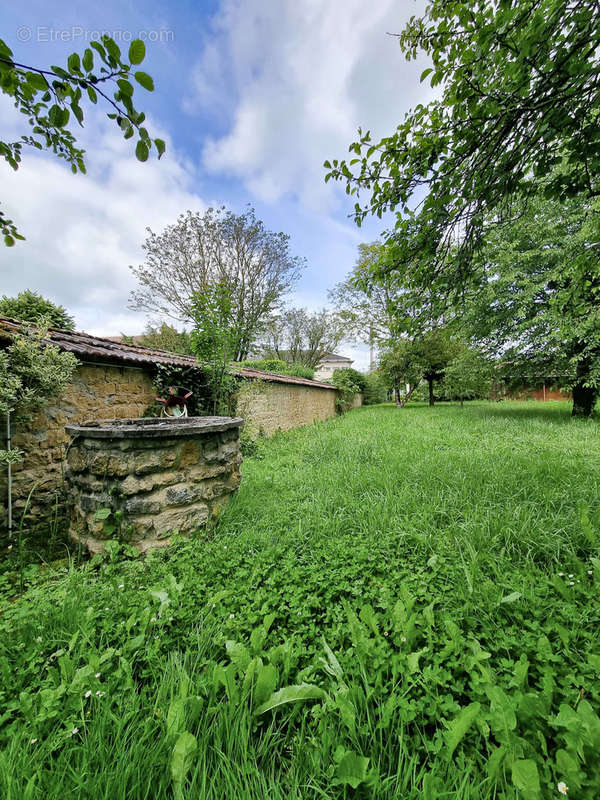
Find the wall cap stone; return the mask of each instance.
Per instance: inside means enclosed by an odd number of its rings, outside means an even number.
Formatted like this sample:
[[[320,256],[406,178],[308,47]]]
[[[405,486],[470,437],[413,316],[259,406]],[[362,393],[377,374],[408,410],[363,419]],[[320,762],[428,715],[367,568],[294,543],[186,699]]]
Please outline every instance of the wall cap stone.
[[[68,425],[65,429],[69,435],[73,437],[78,436],[96,439],[161,438],[182,437],[215,432],[221,432],[232,429],[242,429],[244,425],[244,420],[240,418],[222,417],[208,417],[166,418],[141,418],[110,420],[91,420],[78,425]]]

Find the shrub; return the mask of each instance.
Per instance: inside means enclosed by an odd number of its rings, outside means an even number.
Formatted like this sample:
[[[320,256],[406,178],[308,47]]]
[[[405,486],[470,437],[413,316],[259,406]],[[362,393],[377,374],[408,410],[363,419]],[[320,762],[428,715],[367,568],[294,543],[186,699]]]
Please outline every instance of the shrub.
[[[375,371],[365,376],[365,387],[363,391],[364,399],[364,405],[375,405],[386,401],[387,397],[387,390],[383,377],[379,372]]]
[[[357,394],[361,393],[366,385],[365,380],[365,376],[351,368],[334,370],[331,382],[339,391],[336,401],[337,410],[341,413],[348,410]]]

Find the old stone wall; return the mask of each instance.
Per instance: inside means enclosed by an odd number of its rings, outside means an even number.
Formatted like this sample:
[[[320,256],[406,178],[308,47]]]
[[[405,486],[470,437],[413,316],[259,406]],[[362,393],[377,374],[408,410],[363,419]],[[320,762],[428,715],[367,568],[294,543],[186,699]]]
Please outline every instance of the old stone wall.
[[[22,449],[26,454],[24,462],[13,466],[13,524],[18,525],[30,492],[31,496],[26,519],[47,521],[57,504],[62,507],[63,464],[69,439],[64,425],[90,420],[140,417],[156,396],[150,375],[140,368],[96,365],[83,365],[78,367],[74,379],[62,396],[25,422],[16,421],[13,427],[13,447]],[[6,528],[6,506],[7,488],[6,469],[0,470],[0,532]]]
[[[261,431],[268,437],[280,429],[284,431],[296,427],[326,420],[335,416],[337,391],[329,389],[305,385],[261,381],[258,386],[250,387],[247,395],[242,394],[237,412],[242,417],[248,421],[249,429],[257,433]]]
[[[27,512],[28,526],[41,522],[47,525],[55,508],[64,513],[63,470],[69,439],[64,426],[91,420],[136,418],[141,416],[156,397],[150,371],[135,367],[94,364],[83,364],[78,368],[74,379],[63,395],[26,423],[16,423],[13,427],[13,447],[19,447],[26,453],[25,462],[13,467],[13,517],[17,527],[30,492],[31,497]],[[271,435],[280,429],[285,430],[334,417],[336,413],[336,391],[306,384],[283,383],[264,380],[247,380],[248,392],[243,392],[237,414],[247,421],[249,430]],[[6,472],[3,468],[0,472],[0,537],[6,529],[7,486]]]

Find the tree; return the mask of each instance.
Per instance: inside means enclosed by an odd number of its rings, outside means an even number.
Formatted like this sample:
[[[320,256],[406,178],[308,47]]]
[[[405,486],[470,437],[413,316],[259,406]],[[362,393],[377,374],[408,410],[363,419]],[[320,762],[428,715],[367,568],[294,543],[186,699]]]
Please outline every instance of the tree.
[[[336,285],[328,294],[346,328],[348,334],[372,346],[390,339],[393,334],[394,322],[393,311],[395,296],[395,278],[384,273],[381,264],[389,251],[382,242],[359,243],[359,253],[355,267],[344,281]],[[370,278],[375,271],[382,275],[381,280],[375,283]]]
[[[195,298],[217,286],[227,287],[235,325],[236,340],[233,357],[236,361],[244,359],[300,275],[304,262],[290,253],[289,236],[283,233],[274,233],[266,230],[251,208],[239,216],[223,208],[210,209],[203,214],[189,211],[158,235],[149,230],[144,247],[146,254],[145,264],[130,268],[139,281],[139,289],[131,293],[130,305],[133,309],[162,315],[184,322],[195,322]]]
[[[600,202],[581,196],[559,202],[536,196],[520,206],[520,214],[514,222],[490,232],[487,244],[475,261],[476,279],[470,292],[465,298],[462,314],[463,322],[473,338],[498,359],[510,363],[512,374],[558,376],[563,387],[571,387],[573,396],[573,416],[591,416],[600,390]]]
[[[136,338],[136,343],[146,347],[163,350],[170,352],[184,354],[194,354],[194,350],[191,339],[191,335],[186,331],[179,331],[173,326],[164,322],[157,326],[147,325],[142,335]]]
[[[40,408],[49,397],[59,395],[68,384],[78,363],[74,355],[60,350],[46,341],[48,329],[43,320],[35,327],[24,327],[23,331],[14,334],[8,346],[0,351],[0,412],[6,416],[7,443],[6,449],[0,449],[0,463],[7,463],[9,478],[8,518],[9,536],[12,530],[12,499],[10,493],[10,477],[12,465],[23,460],[24,452],[11,447],[11,415],[17,415],[17,420]]]
[[[197,292],[193,298],[193,311],[195,315],[195,326],[191,334],[192,348],[202,364],[210,394],[211,409],[213,414],[230,413],[230,402],[235,386],[235,379],[230,375],[229,365],[237,344],[237,330],[234,323],[233,310],[229,288],[225,283],[219,283],[213,286],[209,285],[201,292]]]
[[[138,39],[130,43],[126,62],[117,44],[111,37],[104,35],[100,41],[91,41],[82,56],[75,52],[68,57],[66,67],[53,66],[46,69],[19,63],[6,43],[0,39],[0,90],[14,100],[15,107],[26,117],[30,127],[29,135],[22,135],[19,141],[0,141],[0,154],[15,171],[19,168],[24,144],[39,149],[47,149],[70,164],[73,173],[85,172],[84,151],[78,147],[72,129],[74,119],[83,128],[84,118],[83,101],[96,104],[99,98],[111,108],[107,116],[116,122],[127,140],[137,134],[136,157],[141,161],[146,161],[152,146],[156,147],[159,159],[166,148],[162,139],[152,139],[144,125],[145,114],[136,110],[133,103],[134,91],[133,79],[147,91],[153,91],[154,85],[151,76],[134,68],[145,59],[145,43]],[[23,239],[13,222],[0,212],[0,231],[7,246],[13,246],[16,239]]]
[[[406,338],[390,342],[383,350],[380,356],[380,365],[379,369],[384,382],[391,391],[397,406],[402,407],[406,404],[422,379],[423,370],[419,355],[412,342]],[[402,390],[405,386],[409,387],[405,394]]]
[[[392,342],[382,353],[380,367],[394,393],[397,406],[404,406],[421,381],[425,380],[428,384],[429,406],[435,406],[434,383],[443,379],[446,367],[459,355],[462,346],[458,340],[451,335],[449,329],[433,329],[427,330],[411,339],[406,338]],[[406,384],[410,387],[403,399],[401,397],[401,387]]]
[[[447,365],[444,371],[443,386],[445,396],[449,399],[459,399],[462,408],[465,399],[480,398],[488,396],[491,388],[492,374],[492,365],[488,359],[475,349],[465,347],[456,358]]]
[[[264,357],[279,359],[315,369],[326,353],[334,352],[345,336],[345,329],[342,321],[338,315],[326,310],[311,313],[305,308],[296,309],[292,308],[283,311],[279,317],[272,322],[268,329],[262,347]]]
[[[368,132],[359,131],[359,140],[350,146],[353,160],[326,162],[327,177],[345,181],[350,194],[367,189],[371,199],[354,207],[358,224],[368,213],[399,212],[395,235],[398,261],[411,264],[426,286],[432,269],[439,270],[450,247],[457,247],[456,257],[461,261],[463,282],[468,276],[471,257],[489,224],[510,213],[510,203],[516,193],[535,194],[539,180],[565,159],[572,168],[567,172],[555,172],[546,185],[548,196],[557,198],[582,192],[589,197],[598,195],[600,170],[599,87],[600,6],[596,0],[501,0],[493,3],[464,0],[431,0],[422,18],[413,17],[399,37],[399,43],[408,60],[423,51],[433,63],[420,77],[441,88],[440,97],[411,111],[393,134],[374,144]]]
[[[435,399],[434,390],[434,383],[444,378],[446,368],[457,358],[462,348],[460,342],[451,336],[447,330],[441,329],[435,329],[425,333],[422,337],[415,340],[412,344],[415,362],[421,365],[423,379],[428,382],[429,406],[434,406]]]
[[[43,317],[49,327],[67,330],[74,330],[74,319],[62,305],[58,305],[43,297],[38,293],[27,289],[21,292],[15,297],[8,297],[4,295],[0,301],[0,316],[11,318],[16,320],[36,323]]]

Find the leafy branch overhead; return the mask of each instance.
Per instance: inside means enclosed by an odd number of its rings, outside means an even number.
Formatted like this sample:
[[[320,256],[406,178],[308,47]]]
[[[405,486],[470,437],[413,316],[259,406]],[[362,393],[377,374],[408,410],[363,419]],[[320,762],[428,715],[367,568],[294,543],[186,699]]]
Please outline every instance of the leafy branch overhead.
[[[374,142],[369,131],[359,131],[359,139],[350,146],[351,159],[326,161],[327,177],[343,181],[349,194],[367,193],[368,198],[355,203],[354,217],[359,224],[366,215],[396,211],[399,257],[405,262],[424,257],[441,261],[456,241],[466,267],[486,228],[485,215],[493,212],[500,216],[510,214],[510,197],[516,193],[535,193],[539,179],[550,176],[546,188],[548,196],[558,198],[583,193],[588,197],[598,195],[600,170],[599,87],[600,5],[594,0],[534,0],[488,2],[430,0],[422,18],[413,17],[398,38],[407,61],[424,52],[432,65],[421,74],[439,96],[412,109],[391,135]],[[570,167],[566,172],[554,171],[564,159]]]
[[[144,126],[145,114],[134,106],[135,83],[147,91],[154,91],[153,77],[137,68],[145,59],[145,43],[140,39],[131,41],[126,60],[117,44],[111,37],[104,35],[100,41],[92,41],[83,54],[73,53],[68,57],[66,68],[54,65],[47,70],[16,62],[10,47],[0,39],[0,90],[13,98],[15,107],[28,118],[31,131],[16,141],[0,141],[0,154],[15,171],[19,168],[24,144],[40,150],[47,149],[70,164],[73,173],[85,172],[84,150],[78,147],[75,135],[70,128],[75,120],[81,128],[84,124],[84,103],[105,103],[109,108],[108,117],[116,122],[126,140],[138,136],[135,151],[137,159],[143,162],[147,160],[151,149],[155,146],[159,159],[165,151],[165,141],[152,137]],[[13,246],[16,240],[25,238],[17,231],[15,223],[0,212],[0,231],[7,246]]]

